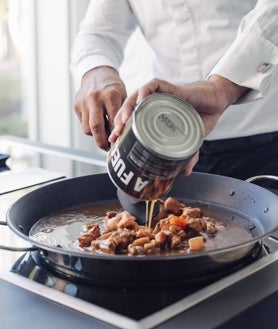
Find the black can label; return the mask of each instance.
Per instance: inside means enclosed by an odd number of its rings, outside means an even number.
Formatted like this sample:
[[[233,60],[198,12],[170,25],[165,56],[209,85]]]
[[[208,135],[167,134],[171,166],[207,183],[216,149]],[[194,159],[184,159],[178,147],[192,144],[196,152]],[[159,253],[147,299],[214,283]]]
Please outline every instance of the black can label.
[[[144,200],[153,200],[157,199],[168,192],[174,180],[184,167],[189,160],[177,161],[163,159],[152,153],[137,140],[130,126],[128,130],[124,134],[112,148],[108,155],[108,172],[113,183],[119,188],[131,196]]]
[[[172,95],[162,94],[152,94],[147,97],[138,105],[127,123],[125,128],[108,154],[108,172],[112,181],[119,188],[131,196],[144,200],[155,200],[168,193],[176,177],[183,169],[192,157],[198,150],[203,142],[204,130],[202,121],[196,110],[188,103]]]

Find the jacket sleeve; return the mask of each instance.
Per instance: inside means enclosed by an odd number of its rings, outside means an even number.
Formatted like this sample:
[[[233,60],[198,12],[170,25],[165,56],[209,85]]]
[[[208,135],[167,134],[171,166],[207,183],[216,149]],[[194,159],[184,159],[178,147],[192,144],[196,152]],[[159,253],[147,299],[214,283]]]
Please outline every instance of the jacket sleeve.
[[[91,0],[84,18],[80,24],[79,31],[73,43],[71,54],[71,63],[70,68],[74,81],[75,86],[78,90],[80,86],[81,80],[84,74],[91,69],[100,66],[110,66],[117,70],[120,66],[122,62],[124,54],[124,49],[129,38],[136,26],[136,22],[129,6],[128,1],[124,0]]]
[[[252,89],[241,102],[263,97],[266,93],[271,84],[272,77],[275,73],[278,74],[277,70],[278,62],[278,0],[259,0],[255,8],[247,15],[241,21],[236,38],[228,50],[212,70],[210,74],[217,74],[224,77],[237,84],[248,87]]]

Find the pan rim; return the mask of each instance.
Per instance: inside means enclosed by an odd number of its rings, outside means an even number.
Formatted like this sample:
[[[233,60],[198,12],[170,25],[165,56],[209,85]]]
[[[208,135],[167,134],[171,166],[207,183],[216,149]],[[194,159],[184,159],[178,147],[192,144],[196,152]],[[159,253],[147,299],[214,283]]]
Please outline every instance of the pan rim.
[[[276,226],[270,230],[261,234],[258,236],[244,242],[225,247],[218,249],[185,254],[161,255],[145,255],[141,256],[119,255],[113,255],[97,253],[92,253],[84,251],[77,251],[51,246],[34,241],[27,235],[23,233],[14,225],[10,221],[10,213],[16,203],[39,190],[45,189],[65,181],[69,182],[77,179],[101,175],[109,175],[107,174],[98,174],[96,175],[91,175],[79,177],[65,179],[61,181],[48,184],[26,194],[13,203],[8,209],[6,213],[6,221],[10,229],[21,238],[41,250],[45,250],[53,252],[57,252],[74,257],[83,257],[93,259],[97,258],[98,259],[112,260],[131,261],[129,260],[138,261],[158,261],[162,259],[165,260],[192,258],[203,256],[212,256],[221,253],[235,250],[240,247],[244,248],[259,242],[269,236],[278,229],[278,221]],[[260,186],[252,184],[255,188],[261,190],[270,195],[276,197],[278,203],[278,196],[272,192]],[[229,177],[223,177],[229,181],[238,181],[245,184],[251,184],[245,181]],[[218,175],[192,172],[192,175],[209,176],[220,176]],[[104,201],[110,201],[109,199]]]

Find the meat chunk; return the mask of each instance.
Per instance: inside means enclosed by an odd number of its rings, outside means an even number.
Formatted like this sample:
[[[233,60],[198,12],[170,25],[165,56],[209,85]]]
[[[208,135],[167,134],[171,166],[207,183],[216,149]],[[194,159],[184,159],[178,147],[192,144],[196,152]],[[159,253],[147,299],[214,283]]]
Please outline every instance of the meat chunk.
[[[92,241],[95,240],[100,237],[100,229],[98,224],[94,224],[93,226],[92,223],[89,227],[91,228],[85,233],[82,236],[78,237],[79,245],[82,247],[86,247],[90,246]]]
[[[98,251],[102,253],[112,254],[145,255],[155,255],[171,253],[184,253],[192,251],[200,251],[204,249],[206,242],[202,236],[204,233],[209,234],[214,234],[217,232],[216,221],[211,218],[207,218],[203,216],[203,212],[200,208],[187,206],[173,198],[169,197],[165,202],[161,202],[161,210],[159,214],[162,218],[157,217],[157,221],[152,227],[140,225],[136,222],[136,218],[126,211],[118,212],[111,211],[106,214],[102,227],[93,223],[87,224],[87,230],[82,236],[78,237],[79,245],[84,248],[90,248],[94,251]]]
[[[190,218],[187,223],[187,229],[189,228],[195,230],[197,232],[205,231],[206,230],[206,226],[205,221],[201,218]]]
[[[92,246],[106,253],[113,254],[126,252],[126,250],[128,246],[134,239],[135,238],[133,233],[127,230],[120,230],[113,232],[107,239],[103,240],[97,240],[96,242],[92,242]]]
[[[105,230],[110,231],[116,230],[117,229],[117,225],[120,221],[122,218],[122,214],[120,213],[118,213],[114,216],[106,216],[104,220],[104,226]]]
[[[124,212],[116,213],[116,215],[114,216],[106,216],[104,220],[104,225],[105,229],[109,231],[111,230],[115,230],[119,229],[126,228],[134,229],[138,227],[138,225],[136,221],[136,218],[126,211],[122,211]]]
[[[117,229],[121,229],[125,228],[132,229],[138,229],[138,225],[139,226],[136,221],[136,218],[126,211],[125,211],[121,213],[122,215],[121,219],[117,224]]]
[[[181,214],[183,209],[186,206],[175,199],[171,197],[169,197],[169,199],[168,197],[164,203],[164,206],[167,210],[176,215],[180,215]]]
[[[182,210],[182,214],[191,218],[202,218],[203,216],[203,212],[200,208],[184,207]]]

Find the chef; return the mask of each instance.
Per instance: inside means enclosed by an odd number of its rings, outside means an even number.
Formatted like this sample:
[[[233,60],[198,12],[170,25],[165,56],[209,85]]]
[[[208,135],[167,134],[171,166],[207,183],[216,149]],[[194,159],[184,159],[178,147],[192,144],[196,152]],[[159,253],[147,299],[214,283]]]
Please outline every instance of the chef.
[[[174,0],[117,0],[92,0],[81,24],[73,46],[71,69],[77,89],[74,107],[81,123],[85,134],[93,135],[96,143],[101,148],[107,150],[121,132],[127,120],[137,103],[150,93],[157,92],[171,93],[184,99],[192,104],[202,117],[206,130],[206,139],[201,149],[185,170],[185,174],[189,174],[192,170],[225,175],[242,179],[261,174],[269,174],[278,175],[278,74],[277,70],[278,56],[278,3],[274,0],[252,0],[243,2],[238,0],[196,0],[192,1]],[[153,70],[153,79],[128,97],[125,84],[119,74],[119,68],[124,59],[124,51],[127,41],[138,25],[154,53]],[[108,140],[106,128],[107,124],[112,132]]]

